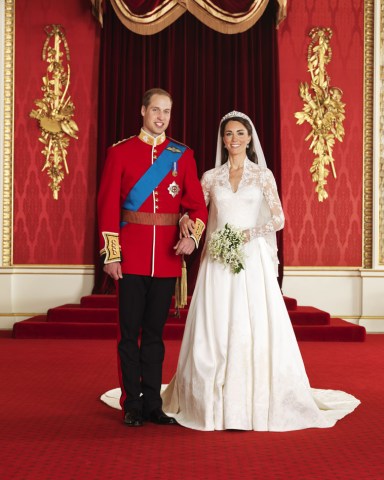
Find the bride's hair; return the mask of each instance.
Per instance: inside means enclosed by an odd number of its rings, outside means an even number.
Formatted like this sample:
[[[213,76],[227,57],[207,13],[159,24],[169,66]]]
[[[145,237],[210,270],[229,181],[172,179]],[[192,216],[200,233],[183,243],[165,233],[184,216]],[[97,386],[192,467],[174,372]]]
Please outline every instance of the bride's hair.
[[[222,140],[221,151],[221,164],[224,164],[228,159],[228,152],[223,143],[224,132],[226,124],[230,121],[237,121],[241,123],[246,129],[248,134],[251,138],[249,145],[247,149],[247,157],[253,162],[257,164],[258,163],[253,141],[252,134],[252,127],[247,119],[239,116],[234,116],[229,118],[225,118],[222,122],[220,126],[220,135]]]

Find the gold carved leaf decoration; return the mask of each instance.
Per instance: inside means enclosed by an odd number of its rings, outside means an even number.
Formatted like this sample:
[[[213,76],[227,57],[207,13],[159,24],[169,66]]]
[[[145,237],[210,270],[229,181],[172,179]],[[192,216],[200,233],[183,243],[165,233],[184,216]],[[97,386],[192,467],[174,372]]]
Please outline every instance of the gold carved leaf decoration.
[[[326,189],[329,165],[336,180],[336,171],[334,161],[333,150],[336,138],[341,143],[345,134],[343,124],[345,117],[345,105],[341,100],[343,93],[340,88],[330,86],[330,79],[325,67],[331,60],[332,54],[330,43],[333,31],[329,28],[323,28],[315,27],[308,33],[312,40],[308,48],[308,70],[311,76],[311,84],[304,82],[299,84],[299,94],[304,103],[302,111],[294,113],[299,126],[307,122],[311,127],[311,131],[304,140],[311,140],[309,148],[315,155],[310,171],[313,181],[317,184],[315,188],[320,202],[329,197]]]
[[[46,74],[42,79],[43,83],[41,89],[44,97],[35,101],[36,109],[31,111],[30,116],[38,121],[40,132],[39,140],[44,146],[42,153],[45,159],[42,171],[46,171],[50,179],[49,185],[53,194],[53,198],[57,200],[64,174],[69,174],[67,159],[67,149],[71,137],[77,139],[78,127],[73,119],[75,107],[68,92],[70,83],[69,48],[61,25],[53,24],[45,27],[47,37],[43,48],[42,57],[48,64]]]

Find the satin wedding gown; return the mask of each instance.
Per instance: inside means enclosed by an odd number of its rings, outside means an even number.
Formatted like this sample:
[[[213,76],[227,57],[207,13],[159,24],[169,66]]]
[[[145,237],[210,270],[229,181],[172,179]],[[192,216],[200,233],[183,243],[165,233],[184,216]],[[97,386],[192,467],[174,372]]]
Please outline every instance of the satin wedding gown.
[[[206,238],[207,242],[213,231],[223,228],[227,223],[251,232],[251,240],[245,244],[245,269],[235,275],[222,264],[210,258],[206,245],[202,251],[201,263],[188,315],[176,372],[172,380],[162,393],[164,411],[177,419],[178,423],[186,427],[204,431],[230,429],[265,431],[288,431],[315,427],[324,428],[333,426],[337,421],[355,409],[361,403],[353,396],[341,391],[311,389],[287,310],[276,277],[275,252],[267,240],[270,233],[282,227],[284,219],[273,176],[270,171],[257,165],[246,159],[242,178],[236,192],[232,191],[229,181],[228,163],[205,173],[202,180],[203,192],[210,207]],[[272,212],[272,220],[262,225],[256,223],[264,199]],[[118,407],[119,388],[102,395],[102,400],[111,405]]]

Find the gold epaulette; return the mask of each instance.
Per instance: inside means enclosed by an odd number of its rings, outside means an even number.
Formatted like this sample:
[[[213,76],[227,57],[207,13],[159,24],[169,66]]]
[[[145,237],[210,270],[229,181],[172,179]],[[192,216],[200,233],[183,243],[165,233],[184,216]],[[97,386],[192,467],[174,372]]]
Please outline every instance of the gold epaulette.
[[[175,143],[185,147],[188,149],[191,148],[189,147],[185,144],[179,141],[167,136],[167,139]]]
[[[191,238],[193,238],[196,244],[196,247],[198,247],[202,235],[205,229],[205,225],[203,221],[201,219],[197,218],[196,217],[195,223],[194,221],[195,225]]]
[[[135,137],[135,135],[134,135],[132,136],[131,136],[127,138],[121,140],[113,144],[112,147],[114,147],[122,143],[131,139]]]
[[[118,233],[108,232],[101,232],[105,242],[104,248],[100,252],[100,256],[105,254],[105,258],[104,263],[106,264],[116,262],[121,262],[121,249],[119,243],[119,237]]]

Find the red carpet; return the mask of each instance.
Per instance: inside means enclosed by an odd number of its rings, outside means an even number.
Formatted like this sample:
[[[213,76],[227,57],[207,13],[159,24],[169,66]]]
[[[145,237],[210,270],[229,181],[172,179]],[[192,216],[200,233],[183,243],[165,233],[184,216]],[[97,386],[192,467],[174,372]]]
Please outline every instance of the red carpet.
[[[104,405],[97,399],[101,393],[117,385],[115,341],[105,340],[18,340],[0,337],[0,453],[0,480],[197,480],[228,479],[257,480],[383,480],[383,459],[384,335],[368,335],[365,342],[304,342],[300,345],[312,387],[346,390],[359,398],[362,403],[354,412],[330,429],[318,429],[281,433],[228,431],[224,432],[200,432],[177,427],[165,427],[149,424],[137,429],[129,429],[122,424],[120,412]],[[179,342],[168,341],[164,375],[165,382],[169,381],[176,365]]]
[[[116,338],[117,307],[116,306],[116,295],[90,295],[82,298],[80,304],[69,304],[50,309],[47,314],[33,317],[15,324],[13,330],[13,337],[18,338],[65,338],[112,339]],[[285,302],[292,322],[297,339],[301,341],[365,341],[365,328],[339,319],[331,318],[329,313],[310,306],[298,306],[295,299],[284,297]],[[177,340],[182,338],[188,309],[183,309],[180,313],[180,318],[176,317],[173,309],[171,309],[164,333],[164,339]]]

